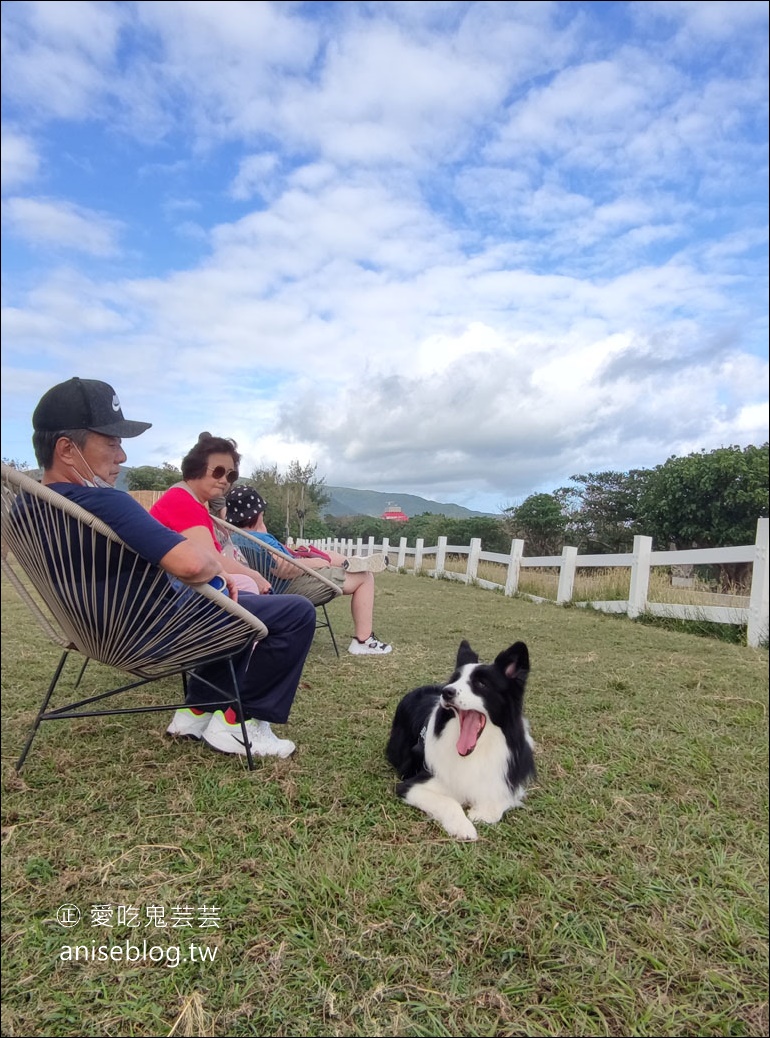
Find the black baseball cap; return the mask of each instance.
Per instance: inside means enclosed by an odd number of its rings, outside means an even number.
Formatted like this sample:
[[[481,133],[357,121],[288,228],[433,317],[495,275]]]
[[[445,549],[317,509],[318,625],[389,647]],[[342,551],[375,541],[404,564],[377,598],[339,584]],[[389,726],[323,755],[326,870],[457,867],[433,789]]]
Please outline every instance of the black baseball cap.
[[[42,432],[58,432],[62,430],[84,429],[106,435],[130,438],[139,435],[151,427],[151,423],[129,421],[124,418],[119,399],[114,389],[105,382],[74,377],[53,387],[42,396],[33,414],[32,421],[34,430]]]
[[[257,516],[266,510],[267,504],[261,496],[253,487],[244,484],[231,489],[226,496],[227,510],[226,518],[232,525],[243,527],[253,522]]]

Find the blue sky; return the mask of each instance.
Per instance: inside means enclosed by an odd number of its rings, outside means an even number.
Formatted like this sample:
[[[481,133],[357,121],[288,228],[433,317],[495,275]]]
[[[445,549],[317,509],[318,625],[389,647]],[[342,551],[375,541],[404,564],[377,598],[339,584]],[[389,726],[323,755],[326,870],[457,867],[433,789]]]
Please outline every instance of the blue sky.
[[[260,463],[314,462],[328,484],[421,495],[491,512],[564,485],[572,474],[655,466],[674,454],[764,442],[768,435],[768,129],[767,4],[763,2],[583,2],[103,3],[2,3],[2,456],[32,463],[30,414],[43,391],[74,374],[113,384],[129,417],[153,422],[152,430],[126,443],[129,465],[178,463],[203,429],[238,440],[245,472]]]

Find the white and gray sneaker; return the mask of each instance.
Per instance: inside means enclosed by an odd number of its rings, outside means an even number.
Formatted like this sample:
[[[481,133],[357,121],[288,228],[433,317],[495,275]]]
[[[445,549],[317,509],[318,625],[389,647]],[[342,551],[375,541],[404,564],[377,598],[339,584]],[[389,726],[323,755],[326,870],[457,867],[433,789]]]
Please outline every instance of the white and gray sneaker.
[[[283,759],[288,757],[295,752],[296,746],[291,740],[278,738],[272,730],[271,725],[265,721],[249,720],[246,725],[250,733],[252,753],[262,756],[276,756]]]
[[[354,655],[382,655],[389,654],[392,650],[392,645],[378,641],[373,631],[372,634],[363,642],[354,637],[352,640],[348,649],[348,653]]]
[[[345,568],[351,573],[364,572],[379,573],[388,567],[389,563],[388,556],[383,553],[376,553],[366,556],[352,556],[347,559]]]
[[[178,738],[184,738],[201,739],[212,718],[212,713],[208,712],[197,714],[188,708],[179,708],[175,713],[166,731],[167,735]]]
[[[203,735],[203,741],[211,748],[219,752],[246,756],[246,747],[243,740],[243,729],[239,722],[230,725],[222,711],[216,711],[212,717]],[[280,739],[274,734],[268,722],[253,720],[246,720],[245,725],[252,755],[263,757],[267,756],[288,757],[295,751],[296,747],[292,741]]]

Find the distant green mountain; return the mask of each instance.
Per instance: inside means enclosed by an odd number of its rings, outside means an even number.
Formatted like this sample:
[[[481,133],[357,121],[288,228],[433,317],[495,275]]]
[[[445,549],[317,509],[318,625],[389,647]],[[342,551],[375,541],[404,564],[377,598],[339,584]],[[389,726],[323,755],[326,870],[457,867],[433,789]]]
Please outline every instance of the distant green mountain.
[[[388,493],[325,485],[324,489],[331,496],[331,500],[322,508],[322,514],[328,514],[336,517],[354,515],[380,516],[390,507],[396,506],[410,518],[425,513],[445,515],[450,518],[465,518],[488,515],[489,513],[471,510],[455,504],[432,501],[418,496],[394,491]]]
[[[324,485],[325,490],[332,498],[322,509],[322,515],[329,514],[336,517],[353,515],[380,516],[391,506],[398,506],[409,518],[426,513],[444,515],[450,518],[466,518],[494,514],[471,510],[457,504],[437,502],[414,495],[396,492],[377,492],[343,487]],[[127,490],[127,476],[132,467],[123,466],[116,484],[117,489]]]

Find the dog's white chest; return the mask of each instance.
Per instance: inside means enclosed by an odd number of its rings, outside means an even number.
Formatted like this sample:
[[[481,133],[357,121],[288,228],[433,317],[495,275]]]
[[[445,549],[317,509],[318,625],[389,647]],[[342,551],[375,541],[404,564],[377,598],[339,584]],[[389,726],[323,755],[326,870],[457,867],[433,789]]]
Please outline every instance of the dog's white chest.
[[[456,749],[460,733],[459,721],[453,716],[439,734],[435,733],[435,713],[429,722],[425,737],[425,762],[429,771],[441,784],[449,795],[462,804],[472,806],[492,800],[500,802],[514,800],[507,779],[510,752],[503,733],[491,724],[487,725],[472,753],[462,757]]]

